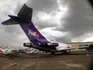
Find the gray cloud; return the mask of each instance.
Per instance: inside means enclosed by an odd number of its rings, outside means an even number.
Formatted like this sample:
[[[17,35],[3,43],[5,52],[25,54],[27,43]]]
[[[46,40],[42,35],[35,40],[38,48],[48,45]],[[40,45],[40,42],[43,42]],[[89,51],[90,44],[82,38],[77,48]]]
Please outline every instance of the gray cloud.
[[[27,5],[32,8],[33,8],[33,19],[34,19],[33,21],[36,26],[40,29],[46,28],[49,27],[55,27],[55,30],[58,31],[64,32],[68,32],[67,35],[63,36],[60,38],[54,38],[58,41],[63,42],[73,41],[72,40],[77,37],[79,38],[81,36],[86,34],[87,36],[87,33],[91,33],[93,31],[92,27],[93,27],[92,21],[93,22],[92,16],[93,18],[92,11],[92,10],[88,3],[89,2],[87,2],[84,0],[80,1],[82,0],[74,1],[76,0],[59,0],[59,2],[60,3],[57,2],[58,0],[54,1],[55,0],[28,0]],[[51,21],[51,17],[50,20],[47,21],[46,19],[46,21],[38,20],[42,17],[38,16],[39,11],[41,14],[41,12],[45,12],[47,15],[51,15],[52,17],[56,15],[56,11],[58,11],[58,9],[59,5],[57,5],[60,4],[60,6],[64,8],[65,7],[67,6],[68,9],[67,14],[69,14],[65,17],[64,18],[62,14],[62,18],[60,20],[61,25],[59,25],[55,22]],[[17,12],[20,9],[21,5],[22,4],[18,4],[17,7]],[[55,14],[52,13],[54,10]],[[83,37],[82,40],[84,39]],[[61,11],[62,13],[62,10]]]
[[[27,5],[31,7],[38,12],[39,11],[43,11],[48,13],[54,10],[58,7],[57,4],[57,0],[28,0],[27,4],[29,4]]]
[[[68,10],[69,8],[68,13],[69,13],[67,17],[59,19],[62,21],[61,24],[62,27],[59,27],[59,26],[55,28],[56,30],[64,32],[69,32],[68,35],[67,37],[67,35],[61,38],[64,38],[69,41],[73,40],[74,38],[78,37],[78,41],[79,41],[80,37],[79,39],[80,36],[84,36],[88,34],[86,33],[92,33],[92,36],[93,34],[92,30],[93,32],[93,23],[92,25],[93,19],[93,14],[92,10],[90,6],[87,2],[88,1],[82,0],[76,0],[78,1],[74,0],[68,0],[68,1],[68,3],[67,1],[65,5],[68,4]],[[84,38],[82,37],[82,41]],[[70,39],[70,40],[67,39],[71,38]],[[90,36],[85,36],[88,37]],[[66,2],[67,0],[65,0]]]

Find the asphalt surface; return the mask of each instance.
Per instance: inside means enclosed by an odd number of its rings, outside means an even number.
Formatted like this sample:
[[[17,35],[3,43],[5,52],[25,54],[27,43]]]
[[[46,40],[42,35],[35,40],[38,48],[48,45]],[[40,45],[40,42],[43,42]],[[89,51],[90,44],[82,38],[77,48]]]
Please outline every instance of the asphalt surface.
[[[56,56],[52,57],[52,55],[48,53],[40,53],[40,58],[36,58],[36,54],[32,55],[29,55],[22,53],[17,57],[16,57],[13,59],[10,58],[6,56],[0,57],[0,70],[89,70],[90,65],[92,61],[93,52],[89,52],[89,54],[85,54],[87,53],[84,51],[74,51],[69,54],[65,55],[59,53],[58,52]]]

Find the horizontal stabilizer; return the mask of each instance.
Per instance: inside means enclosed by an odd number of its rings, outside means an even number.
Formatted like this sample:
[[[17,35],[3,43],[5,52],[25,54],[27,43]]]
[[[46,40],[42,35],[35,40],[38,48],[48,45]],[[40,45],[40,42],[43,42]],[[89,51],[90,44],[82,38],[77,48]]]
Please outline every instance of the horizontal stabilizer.
[[[12,19],[9,19],[1,23],[4,25],[13,25],[18,24],[18,22]]]

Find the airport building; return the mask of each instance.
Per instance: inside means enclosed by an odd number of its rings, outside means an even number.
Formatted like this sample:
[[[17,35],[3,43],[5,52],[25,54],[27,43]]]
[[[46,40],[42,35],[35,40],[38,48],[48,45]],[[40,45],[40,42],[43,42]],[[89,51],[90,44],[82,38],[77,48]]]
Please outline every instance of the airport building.
[[[77,48],[79,47],[86,46],[90,46],[88,45],[93,44],[93,42],[69,42],[71,43],[67,43],[69,44],[73,47]]]

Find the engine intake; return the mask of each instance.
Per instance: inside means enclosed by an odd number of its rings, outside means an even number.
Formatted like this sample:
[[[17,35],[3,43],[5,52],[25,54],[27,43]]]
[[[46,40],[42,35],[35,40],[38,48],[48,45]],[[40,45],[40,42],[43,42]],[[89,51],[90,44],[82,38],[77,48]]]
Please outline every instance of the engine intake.
[[[32,45],[32,43],[24,43],[23,46],[27,47],[31,47]]]
[[[51,43],[47,43],[48,46],[54,45]]]

